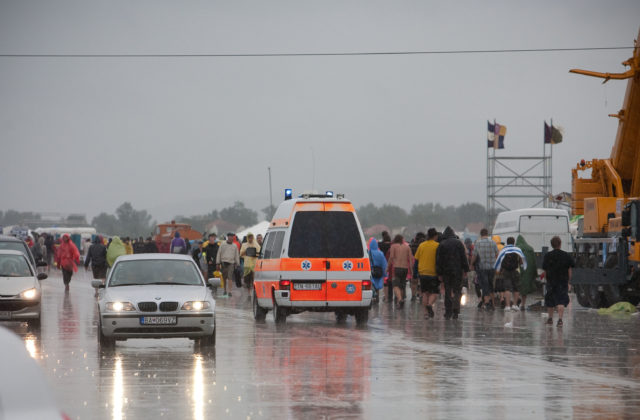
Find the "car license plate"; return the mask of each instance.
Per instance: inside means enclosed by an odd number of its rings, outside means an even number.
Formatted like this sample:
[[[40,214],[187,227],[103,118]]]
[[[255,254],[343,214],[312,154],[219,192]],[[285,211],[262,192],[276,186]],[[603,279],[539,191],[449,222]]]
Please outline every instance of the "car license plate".
[[[173,325],[177,324],[177,316],[149,316],[147,317],[140,317],[140,325]]]
[[[321,290],[322,288],[322,283],[295,283],[294,281],[294,290]]]
[[[11,311],[0,311],[0,319],[7,320],[7,319],[11,319]]]

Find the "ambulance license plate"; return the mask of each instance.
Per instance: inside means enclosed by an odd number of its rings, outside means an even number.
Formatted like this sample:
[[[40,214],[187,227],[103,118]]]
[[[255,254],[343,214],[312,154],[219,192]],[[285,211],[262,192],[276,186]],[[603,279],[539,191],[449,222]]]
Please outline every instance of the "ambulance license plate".
[[[294,286],[294,290],[321,290],[322,288],[322,283],[294,283],[293,286]]]
[[[140,325],[173,325],[177,324],[177,316],[149,316],[147,317],[140,317]]]
[[[7,319],[11,319],[11,311],[0,311],[0,319],[7,320]]]

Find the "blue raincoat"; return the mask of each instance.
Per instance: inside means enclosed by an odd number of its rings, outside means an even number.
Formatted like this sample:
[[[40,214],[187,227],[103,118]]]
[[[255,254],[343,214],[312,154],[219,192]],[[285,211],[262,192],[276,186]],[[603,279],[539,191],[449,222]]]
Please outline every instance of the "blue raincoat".
[[[379,249],[378,243],[375,238],[371,238],[369,245],[369,250],[371,265],[374,266],[378,266],[382,267],[382,271],[383,275],[379,278],[371,277],[372,284],[376,290],[382,289],[385,283],[383,282],[387,268],[387,261],[384,254]]]

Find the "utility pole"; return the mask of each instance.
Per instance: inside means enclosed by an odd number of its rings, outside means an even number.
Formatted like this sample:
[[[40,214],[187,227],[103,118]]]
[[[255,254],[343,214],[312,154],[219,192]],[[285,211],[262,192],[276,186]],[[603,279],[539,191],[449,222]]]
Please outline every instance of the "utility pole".
[[[270,213],[273,213],[273,209],[272,192],[271,172],[271,168],[269,167],[268,166],[269,184],[270,202]],[[270,214],[270,217],[273,217],[273,214]]]

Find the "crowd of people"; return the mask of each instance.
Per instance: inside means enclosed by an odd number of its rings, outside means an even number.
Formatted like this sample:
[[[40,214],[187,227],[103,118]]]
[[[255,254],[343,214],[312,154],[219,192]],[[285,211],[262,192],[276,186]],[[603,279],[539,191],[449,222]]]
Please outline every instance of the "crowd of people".
[[[407,282],[411,293],[411,301],[420,301],[424,309],[424,319],[435,318],[435,307],[441,294],[444,299],[444,319],[455,319],[459,317],[463,288],[475,290],[479,310],[492,311],[499,308],[505,311],[519,311],[525,309],[527,296],[537,291],[536,279],[539,275],[534,251],[522,236],[507,238],[505,245],[498,236],[490,237],[488,229],[482,229],[479,238],[474,242],[467,238],[463,243],[452,228],[447,227],[442,233],[431,227],[426,234],[420,232],[408,243],[400,233],[392,239],[388,232],[382,232],[380,242],[372,237],[368,243],[371,266],[371,277],[375,302],[395,303],[398,309],[403,308],[407,297]],[[68,234],[57,238],[52,235],[44,234],[34,239],[27,240],[37,264],[56,267],[62,271],[63,282],[67,292],[73,275],[81,264],[92,273],[94,279],[106,280],[108,270],[120,255],[158,252],[158,246],[151,237],[133,239],[114,236],[108,239],[98,235],[92,241],[88,239],[80,246],[85,261],[81,262],[81,252]],[[241,240],[233,233],[226,234],[223,241],[219,241],[215,233],[209,234],[207,240],[186,240],[176,231],[168,249],[172,253],[191,255],[206,278],[221,277],[223,284],[222,298],[231,297],[233,286],[246,288],[250,293],[253,283],[255,266],[262,244],[262,236],[249,233]],[[549,312],[549,323],[553,323],[553,312],[557,309],[559,327],[563,322],[562,317],[569,300],[571,269],[575,264],[571,256],[560,249],[560,238],[554,237],[551,241],[552,251],[544,256],[541,278],[546,278],[545,305]]]
[[[497,308],[506,311],[519,311],[525,309],[527,296],[537,291],[536,279],[538,272],[534,250],[520,234],[517,239],[510,236],[503,245],[499,236],[490,237],[488,229],[482,229],[479,238],[474,242],[469,238],[462,242],[451,227],[447,227],[442,233],[433,228],[428,229],[427,234],[420,232],[408,243],[400,233],[392,239],[388,232],[382,232],[380,243],[374,237],[369,240],[372,284],[375,293],[374,301],[378,302],[381,297],[385,303],[394,303],[399,310],[405,305],[407,281],[411,291],[411,301],[420,301],[424,309],[424,319],[435,318],[435,307],[439,296],[444,295],[444,319],[457,319],[460,314],[460,307],[463,289],[474,289],[477,297],[479,310],[493,311]],[[553,312],[557,309],[559,318],[557,325],[561,327],[564,308],[569,304],[571,269],[575,264],[571,256],[560,249],[561,242],[558,236],[551,239],[552,251],[544,255],[541,278],[546,278],[545,304],[549,313],[548,324],[553,323]]]

